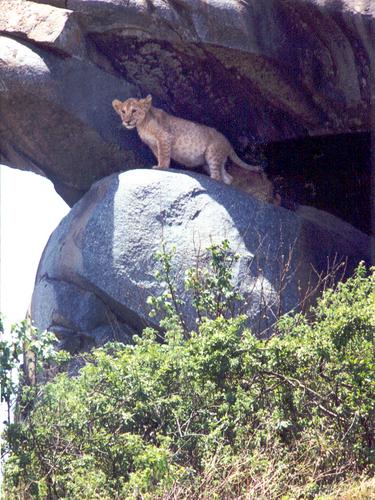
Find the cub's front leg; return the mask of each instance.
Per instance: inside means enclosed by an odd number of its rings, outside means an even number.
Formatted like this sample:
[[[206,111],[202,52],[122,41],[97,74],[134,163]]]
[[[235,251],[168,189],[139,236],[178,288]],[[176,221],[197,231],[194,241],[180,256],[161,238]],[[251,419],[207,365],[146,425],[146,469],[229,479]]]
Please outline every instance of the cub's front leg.
[[[159,164],[153,167],[155,169],[168,169],[170,165],[171,157],[171,140],[169,136],[165,135],[157,139],[156,147],[152,148],[154,153],[156,156]]]

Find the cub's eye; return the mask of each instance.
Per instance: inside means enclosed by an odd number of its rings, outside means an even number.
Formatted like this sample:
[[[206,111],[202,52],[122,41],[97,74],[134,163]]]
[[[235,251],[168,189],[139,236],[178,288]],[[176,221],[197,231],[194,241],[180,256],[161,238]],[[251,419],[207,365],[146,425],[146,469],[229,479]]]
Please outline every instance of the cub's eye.
[[[136,111],[136,109],[132,109],[131,113],[134,114]]]
[[[123,112],[121,113],[125,114],[125,110],[124,109],[120,111]]]

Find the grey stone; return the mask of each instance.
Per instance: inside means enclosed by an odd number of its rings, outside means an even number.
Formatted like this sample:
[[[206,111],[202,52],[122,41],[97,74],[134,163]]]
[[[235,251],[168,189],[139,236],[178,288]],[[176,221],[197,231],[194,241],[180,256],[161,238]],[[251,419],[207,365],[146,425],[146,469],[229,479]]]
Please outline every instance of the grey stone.
[[[295,0],[288,2],[280,0],[242,2],[229,0],[218,0],[207,2],[199,0],[187,0],[163,2],[151,1],[146,6],[139,0],[127,2],[116,0],[68,0],[67,8],[86,15],[82,20],[85,31],[90,34],[99,50],[109,59],[117,70],[130,77],[146,92],[151,92],[167,104],[172,111],[213,124],[236,139],[241,135],[253,140],[265,142],[318,134],[369,130],[370,123],[371,74],[375,66],[375,46],[373,42],[375,19],[375,8],[371,0],[359,3],[354,0],[335,2],[328,0]]]
[[[0,15],[0,32],[5,33],[10,36],[16,37],[40,44],[45,46],[60,54],[78,57],[84,57],[85,53],[85,46],[79,24],[77,15],[71,11],[63,8],[55,8],[50,5],[40,5],[36,3],[22,0],[2,0]]]
[[[0,134],[0,163],[34,171],[48,177],[54,184],[56,189],[69,204],[76,202],[95,180],[121,169],[125,163],[130,167],[144,164],[133,134],[121,134],[118,120],[111,108],[112,99],[120,93],[126,97],[134,94],[134,86],[107,73],[88,61],[76,58],[66,58],[29,45],[26,41],[20,42],[10,38],[0,36],[0,107],[1,111]],[[128,151],[121,151],[120,145],[128,140]]]
[[[155,280],[156,263],[155,254],[164,245],[167,250],[176,247],[173,263],[173,271],[179,293],[187,299],[188,304],[183,310],[185,321],[191,329],[195,323],[195,318],[183,285],[185,270],[197,264],[207,262],[207,247],[228,238],[232,249],[241,255],[233,270],[234,285],[244,294],[246,301],[244,312],[248,315],[248,323],[257,335],[270,334],[268,328],[279,314],[299,307],[305,296],[316,283],[317,274],[327,272],[327,266],[346,260],[346,272],[351,272],[361,259],[371,261],[370,239],[351,226],[328,214],[309,208],[301,211],[303,216],[262,202],[202,175],[178,173],[174,171],[158,171],[132,170],[118,175],[114,174],[94,184],[91,189],[72,209],[51,236],[40,262],[32,303],[32,317],[38,327],[60,326],[79,332],[90,330],[90,337],[97,343],[106,338],[111,321],[104,318],[107,307],[115,324],[124,325],[128,335],[142,330],[150,321],[146,300],[149,295],[159,295],[165,288]]]
[[[108,305],[95,295],[93,291],[78,286],[72,282],[68,282],[54,278],[50,278],[47,274],[40,276],[35,286],[34,294],[38,296],[39,303],[38,314],[38,326],[40,330],[54,331],[58,339],[60,347],[73,352],[82,351],[109,341],[120,341],[128,344],[134,332],[125,325],[120,324]]]

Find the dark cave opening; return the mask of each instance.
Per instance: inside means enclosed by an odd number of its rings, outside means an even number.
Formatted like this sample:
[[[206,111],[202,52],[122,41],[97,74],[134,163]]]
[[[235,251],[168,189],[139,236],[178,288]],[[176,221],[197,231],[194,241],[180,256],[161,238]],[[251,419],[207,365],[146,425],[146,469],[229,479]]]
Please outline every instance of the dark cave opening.
[[[267,160],[267,173],[274,183],[276,191],[280,193],[285,207],[292,208],[297,204],[311,205],[315,207],[326,211],[346,221],[367,234],[371,234],[371,144],[370,133],[355,133],[349,134],[331,135],[270,143],[264,147],[264,154]]]

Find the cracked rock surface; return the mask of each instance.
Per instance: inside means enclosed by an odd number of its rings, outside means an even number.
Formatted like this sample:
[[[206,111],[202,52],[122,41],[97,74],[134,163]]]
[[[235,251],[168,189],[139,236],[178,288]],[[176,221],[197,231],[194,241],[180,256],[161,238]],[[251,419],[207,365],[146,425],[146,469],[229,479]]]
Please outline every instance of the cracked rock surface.
[[[297,306],[319,272],[327,271],[327,263],[347,259],[347,272],[351,272],[360,259],[370,260],[370,239],[358,230],[334,217],[311,207],[301,208],[299,214],[261,202],[199,174],[188,174],[172,171],[147,171],[139,169],[109,176],[96,183],[63,220],[51,236],[43,254],[38,270],[32,302],[32,317],[37,327],[54,331],[64,347],[72,351],[81,350],[108,340],[130,341],[133,334],[142,330],[150,321],[146,298],[151,295],[159,295],[165,288],[154,279],[157,268],[155,254],[164,243],[166,250],[177,247],[171,266],[179,292],[184,297],[183,284],[185,270],[198,264],[203,265],[207,258],[205,248],[228,238],[232,249],[241,255],[234,268],[234,284],[245,296],[244,312],[248,315],[248,323],[258,335],[265,334],[265,330],[274,320],[275,314],[288,311]],[[194,326],[195,318],[189,304],[182,311],[188,327]]]

